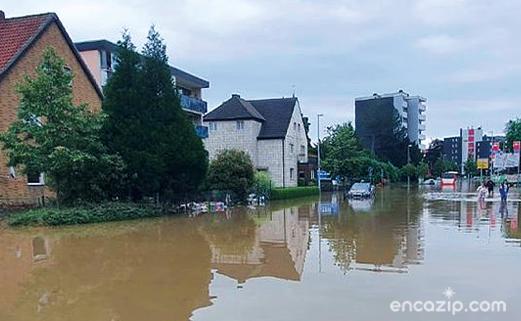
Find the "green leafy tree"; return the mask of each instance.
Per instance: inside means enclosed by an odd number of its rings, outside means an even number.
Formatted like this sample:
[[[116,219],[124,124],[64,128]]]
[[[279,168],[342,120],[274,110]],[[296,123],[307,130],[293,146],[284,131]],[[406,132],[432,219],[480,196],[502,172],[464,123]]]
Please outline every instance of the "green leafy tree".
[[[521,118],[517,118],[517,119],[509,121],[506,126],[506,140],[507,148],[512,151],[512,146],[514,141],[521,141]]]
[[[429,168],[428,164],[424,162],[420,162],[417,166],[416,171],[417,169],[417,174],[416,172],[417,177],[424,178],[429,174]]]
[[[24,173],[44,173],[46,183],[55,191],[59,202],[72,202],[76,200],[97,200],[109,198],[113,189],[121,180],[124,164],[119,157],[108,153],[99,135],[104,118],[102,114],[89,111],[86,104],[78,105],[73,104],[72,86],[73,76],[65,67],[64,60],[50,47],[44,51],[42,60],[36,71],[36,78],[26,76],[17,89],[20,96],[20,105],[17,119],[6,132],[0,135],[0,140],[7,155],[11,166],[20,166]]]
[[[249,155],[243,151],[235,150],[224,150],[210,163],[207,180],[208,186],[211,190],[230,191],[234,193],[239,200],[245,200],[250,189],[254,183],[254,169],[253,164]]]
[[[345,181],[353,181],[363,179],[368,179],[374,181],[380,180],[383,171],[384,177],[389,178],[395,174],[395,168],[390,164],[378,160],[368,151],[363,148],[359,140],[351,123],[345,123],[343,124],[334,126],[328,128],[328,133],[321,145],[321,152],[324,151],[324,156],[323,167],[330,172],[333,177],[339,177]]]
[[[470,159],[469,159],[465,162],[464,166],[465,174],[472,177],[472,176],[476,176],[478,172],[476,163],[474,160]]]
[[[196,135],[193,125],[181,107],[179,97],[173,83],[165,45],[158,32],[152,26],[141,56],[137,53],[128,33],[123,34],[123,40],[119,42],[118,64],[105,89],[106,98],[103,107],[108,116],[108,121],[104,131],[107,143],[113,151],[118,152],[128,165],[127,170],[128,181],[127,189],[132,199],[137,200],[145,196],[159,196],[165,200],[196,191],[206,175],[208,165],[207,154],[200,139]]]
[[[400,170],[401,175],[402,179],[407,179],[407,177],[411,178],[416,178],[418,172],[416,166],[415,166],[412,164],[405,164]]]
[[[264,171],[259,171],[254,174],[254,187],[257,194],[267,196],[269,197],[270,195],[271,190],[272,186],[272,182],[270,177],[268,173]]]

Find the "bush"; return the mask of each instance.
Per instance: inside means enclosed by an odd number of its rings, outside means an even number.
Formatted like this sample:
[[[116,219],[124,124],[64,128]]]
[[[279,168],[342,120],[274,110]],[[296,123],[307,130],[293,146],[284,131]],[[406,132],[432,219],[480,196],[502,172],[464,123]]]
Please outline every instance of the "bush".
[[[271,188],[272,184],[271,179],[268,173],[263,171],[259,171],[255,173],[254,180],[254,186],[255,192],[259,195],[261,195],[269,197],[270,195]]]
[[[314,195],[318,195],[319,191],[318,187],[314,186],[307,187],[302,187],[280,188],[276,188],[271,191],[271,200],[278,200],[294,198],[307,196]]]
[[[148,205],[141,205],[126,203],[101,203],[103,204],[84,205],[76,207],[64,207],[60,208],[56,207],[31,209],[11,215],[8,219],[9,225],[16,226],[33,226],[46,225],[50,226],[63,225],[69,225],[95,223],[134,219],[160,216],[162,213],[160,210]]]
[[[254,168],[250,156],[245,151],[233,150],[225,150],[218,154],[217,156],[210,164],[207,180],[208,186],[210,190],[225,191],[230,191],[236,194],[240,201],[247,199],[248,191],[253,187],[254,181]]]

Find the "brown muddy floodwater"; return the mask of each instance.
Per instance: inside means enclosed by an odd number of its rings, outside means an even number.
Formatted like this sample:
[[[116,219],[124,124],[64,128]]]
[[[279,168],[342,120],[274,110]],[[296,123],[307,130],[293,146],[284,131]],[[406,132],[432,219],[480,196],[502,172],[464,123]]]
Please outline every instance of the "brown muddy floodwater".
[[[374,201],[344,201],[340,194],[324,194],[320,197],[272,204],[265,208],[237,208],[228,212],[190,217],[177,217],[49,229],[0,229],[0,321],[60,320],[89,321],[150,321],[177,320],[210,321],[410,320],[521,320],[521,230],[518,224],[521,214],[518,194],[513,192],[509,203],[502,206],[497,198],[480,207],[473,195],[464,192],[395,188],[379,190]],[[475,301],[481,304],[479,312],[471,312],[469,305]],[[506,312],[498,305],[493,302],[505,302]]]

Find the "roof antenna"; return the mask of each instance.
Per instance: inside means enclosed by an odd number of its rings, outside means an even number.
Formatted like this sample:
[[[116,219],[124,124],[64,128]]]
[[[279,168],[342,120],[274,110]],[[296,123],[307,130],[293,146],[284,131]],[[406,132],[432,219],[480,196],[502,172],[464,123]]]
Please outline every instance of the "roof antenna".
[[[296,86],[294,85],[292,85],[293,92],[292,97],[295,98],[296,90]]]

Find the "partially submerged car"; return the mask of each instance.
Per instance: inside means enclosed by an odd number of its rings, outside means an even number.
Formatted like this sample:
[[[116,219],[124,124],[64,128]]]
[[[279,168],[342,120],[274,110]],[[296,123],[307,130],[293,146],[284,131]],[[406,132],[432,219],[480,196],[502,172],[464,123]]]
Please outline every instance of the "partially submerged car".
[[[359,182],[352,185],[352,186],[345,196],[348,198],[371,198],[374,196],[375,190],[375,186],[370,183],[363,182]]]

